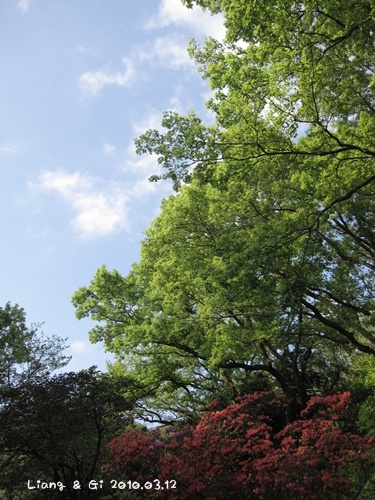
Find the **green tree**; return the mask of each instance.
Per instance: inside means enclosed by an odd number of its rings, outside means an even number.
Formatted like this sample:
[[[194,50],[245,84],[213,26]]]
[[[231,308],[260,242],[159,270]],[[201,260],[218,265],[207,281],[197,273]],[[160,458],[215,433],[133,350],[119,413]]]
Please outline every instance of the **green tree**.
[[[196,186],[195,182],[164,202],[161,215],[151,225],[141,251],[142,258],[126,278],[104,268],[99,269],[90,286],[77,291],[73,298],[79,316],[91,315],[93,319],[106,322],[91,331],[92,341],[104,341],[107,349],[115,353],[131,367],[138,384],[157,395],[154,404],[180,412],[186,403],[192,410],[202,408],[209,398],[218,393],[226,393],[229,398],[249,391],[260,378],[253,380],[250,374],[262,372],[270,377],[290,397],[291,415],[306,402],[309,393],[316,390],[332,391],[345,370],[354,347],[345,336],[310,314],[309,308],[302,308],[309,287],[328,285],[323,258],[316,258],[312,251],[308,256],[301,241],[278,250],[265,247],[267,232],[272,229],[247,204],[248,193],[242,186],[227,197],[218,189],[211,186]],[[353,290],[351,298],[357,304],[359,299]],[[304,255],[304,262],[298,260],[299,255]],[[360,320],[354,315],[353,324]]]
[[[56,336],[47,337],[43,333],[39,331],[40,325],[33,325],[27,328],[25,311],[17,305],[12,305],[8,302],[4,307],[0,307],[0,386],[16,386],[39,375],[55,370],[64,366],[69,362],[70,358],[62,354],[66,348],[66,340]]]
[[[360,408],[359,413],[359,421],[361,429],[371,435],[375,434],[375,358],[361,355],[355,361],[355,377],[352,385],[361,393],[364,394],[364,402]]]
[[[350,2],[324,2],[319,5],[309,1],[298,4],[281,2],[235,2],[192,1],[214,12],[222,10],[226,13],[227,42],[222,44],[209,39],[203,49],[192,43],[191,52],[216,95],[207,103],[216,115],[216,126],[208,128],[192,113],[185,119],[174,113],[166,113],[162,123],[168,132],[149,131],[137,140],[138,152],[156,153],[167,171],[165,176],[186,183],[193,175],[201,182],[214,184],[224,191],[234,183],[249,186],[247,203],[259,216],[259,229],[263,224],[262,239],[269,253],[280,247],[292,248],[296,240],[301,241],[301,252],[321,260],[326,275],[330,273],[330,287],[317,288],[303,304],[315,318],[338,331],[363,352],[374,354],[373,316],[372,312],[374,257],[374,212],[373,208],[374,154],[372,135],[374,128],[374,66],[372,54],[374,31],[372,5],[364,2],[354,8]],[[368,307],[362,308],[341,295],[343,287],[368,298]],[[362,334],[364,342],[343,325],[347,323],[347,316],[361,315],[353,330]],[[337,322],[338,303],[343,313]],[[333,289],[334,276],[338,290]],[[301,263],[303,259],[290,255]],[[355,275],[353,282],[346,279]]]
[[[290,421],[305,406],[309,396],[318,391],[328,393],[338,388],[355,352],[375,355],[375,274],[374,156],[375,100],[373,51],[375,32],[373,5],[368,2],[265,2],[225,0],[203,0],[184,4],[198,4],[213,12],[224,11],[228,39],[221,43],[209,38],[202,48],[192,41],[190,51],[215,94],[207,104],[216,117],[215,125],[207,126],[192,112],[185,117],[172,112],[165,113],[162,122],[165,131],[149,130],[136,141],[137,152],[155,154],[165,173],[156,178],[171,178],[177,194],[164,201],[161,214],[151,226],[142,245],[141,260],[125,278],[101,267],[90,285],[77,291],[73,298],[78,317],[90,316],[102,323],[90,333],[93,341],[102,341],[133,374],[154,404],[177,409],[202,408],[207,398],[219,390],[226,398],[249,390],[253,374],[265,373],[268,383],[275,384],[288,396]]]

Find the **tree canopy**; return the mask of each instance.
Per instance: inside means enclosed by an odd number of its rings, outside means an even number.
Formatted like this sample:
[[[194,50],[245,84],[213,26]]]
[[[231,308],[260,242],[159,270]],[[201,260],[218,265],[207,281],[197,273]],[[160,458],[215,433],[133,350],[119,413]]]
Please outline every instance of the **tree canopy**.
[[[101,468],[108,457],[106,446],[121,430],[132,422],[131,411],[132,403],[125,401],[121,394],[122,382],[98,371],[95,367],[76,373],[72,372],[55,375],[51,377],[47,375],[39,376],[7,391],[0,391],[0,455],[2,459],[0,463],[1,485],[10,497],[22,493],[22,498],[57,498],[82,499],[97,498],[97,492],[89,488],[90,481],[99,481],[102,475]],[[63,490],[33,491],[26,488],[29,479],[35,490],[37,479],[63,485]],[[106,487],[101,493],[110,492]],[[79,484],[80,488],[74,488],[74,484]]]
[[[258,384],[277,386],[287,396],[289,420],[293,420],[315,392],[329,393],[339,388],[356,353],[375,356],[375,295],[374,134],[375,129],[374,44],[375,31],[374,8],[371,2],[311,2],[205,0],[183,2],[188,6],[198,4],[214,13],[224,11],[227,30],[226,41],[207,40],[202,48],[192,41],[189,50],[214,94],[207,104],[216,119],[209,127],[192,111],[186,117],[167,111],[162,120],[164,131],[150,130],[136,140],[137,152],[155,154],[165,171],[159,178],[172,179],[176,194],[163,201],[161,214],[152,224],[142,245],[140,261],[125,278],[116,271],[100,268],[89,286],[80,288],[72,297],[79,318],[89,316],[101,323],[91,331],[92,342],[102,341],[119,359],[114,371],[124,369],[133,375],[144,400],[160,409],[185,414],[189,407],[199,409],[218,391],[225,399],[248,392]]]
[[[69,362],[70,358],[63,353],[66,347],[66,340],[56,336],[52,336],[48,337],[40,331],[40,325],[33,325],[29,328],[26,324],[26,315],[24,309],[17,305],[12,305],[8,302],[4,307],[0,307],[0,386],[16,386],[37,376],[42,375],[55,370],[64,366]]]

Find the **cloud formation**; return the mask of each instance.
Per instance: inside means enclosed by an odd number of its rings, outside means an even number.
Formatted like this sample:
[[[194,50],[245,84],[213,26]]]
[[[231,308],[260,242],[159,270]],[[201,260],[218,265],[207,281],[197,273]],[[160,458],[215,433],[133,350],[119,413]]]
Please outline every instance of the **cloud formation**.
[[[17,5],[18,10],[19,10],[24,13],[26,13],[28,10],[32,0],[18,0]]]
[[[201,8],[197,7],[192,9],[188,9],[179,2],[175,0],[162,0],[157,14],[154,18],[150,19],[146,25],[146,29],[152,29],[164,27],[171,25],[186,25],[196,33],[200,35],[211,36],[216,39],[223,40],[225,36],[225,31],[222,15],[211,16],[208,12],[204,12]]]
[[[103,152],[104,156],[108,157],[112,157],[115,156],[116,146],[113,145],[109,143],[105,143],[103,146]]]
[[[126,194],[112,183],[104,187],[101,183],[99,188],[97,179],[80,173],[80,172],[69,173],[61,169],[54,171],[48,171],[43,173],[40,177],[37,187],[43,191],[57,193],[67,202],[76,214],[72,222],[74,229],[84,237],[89,238],[108,235],[118,230],[126,228],[127,218],[127,204],[128,198]]]
[[[21,143],[11,142],[6,143],[0,144],[0,155],[13,156],[17,154],[23,149],[24,145]]]
[[[81,89],[86,96],[97,96],[105,86],[115,86],[124,87],[130,85],[133,79],[135,73],[133,63],[128,59],[123,57],[122,62],[125,67],[123,71],[113,73],[105,69],[85,73],[80,76],[79,83]]]
[[[185,43],[180,43],[174,38],[170,36],[166,36],[157,38],[154,43],[152,57],[156,57],[163,66],[178,69],[184,66],[188,66],[195,67],[195,65],[188,54],[187,49]]]
[[[72,342],[70,346],[70,350],[74,353],[72,354],[78,354],[86,351],[89,346],[90,348],[90,345],[85,341],[74,341],[76,342]]]

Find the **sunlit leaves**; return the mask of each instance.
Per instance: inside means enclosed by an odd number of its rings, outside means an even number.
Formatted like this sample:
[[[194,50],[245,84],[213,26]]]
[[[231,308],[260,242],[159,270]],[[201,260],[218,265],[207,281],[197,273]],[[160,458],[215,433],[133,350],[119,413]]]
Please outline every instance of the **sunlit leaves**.
[[[263,373],[287,395],[291,421],[306,404],[309,396],[317,391],[333,392],[350,364],[350,358],[357,350],[374,356],[375,267],[374,236],[374,69],[373,52],[375,27],[370,3],[312,2],[204,0],[184,2],[189,8],[196,4],[213,12],[224,11],[228,40],[219,42],[209,38],[202,48],[192,41],[188,50],[214,93],[207,104],[215,116],[215,125],[207,126],[193,111],[184,116],[174,112],[164,112],[160,130],[149,130],[136,141],[137,152],[156,155],[164,171],[152,179],[172,179],[176,193],[163,202],[161,213],[147,230],[140,261],[124,279],[115,271],[100,270],[90,285],[74,294],[78,317],[90,316],[101,323],[91,333],[93,341],[104,340],[106,347],[116,353],[125,370],[139,380],[159,402],[175,400],[175,409],[182,400],[197,408],[219,387],[226,398],[248,391],[255,373]]]

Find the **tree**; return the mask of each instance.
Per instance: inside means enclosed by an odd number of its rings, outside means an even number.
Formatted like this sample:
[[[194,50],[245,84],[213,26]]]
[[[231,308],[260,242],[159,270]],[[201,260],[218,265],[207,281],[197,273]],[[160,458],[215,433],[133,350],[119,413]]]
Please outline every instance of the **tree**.
[[[9,448],[6,444],[6,439],[11,435],[15,438],[19,431],[16,422],[10,413],[10,408],[16,393],[22,393],[26,387],[31,385],[41,377],[47,377],[50,372],[63,367],[69,362],[70,358],[64,355],[65,345],[66,340],[56,336],[48,337],[39,331],[40,325],[33,325],[27,328],[25,311],[17,305],[12,305],[8,302],[4,307],[0,307],[0,419],[1,423],[0,440],[0,465],[1,487],[3,488],[6,484],[15,485],[29,463],[26,456],[20,457],[18,449]],[[8,416],[4,421],[4,415]],[[34,469],[30,467],[30,473]]]
[[[373,58],[374,30],[373,7],[371,2],[337,2],[323,1],[319,5],[310,0],[298,3],[278,1],[251,2],[198,0],[182,2],[189,5],[196,4],[215,12],[224,11],[228,41],[220,43],[208,38],[203,49],[192,42],[190,49],[201,71],[216,94],[207,104],[216,115],[216,127],[207,128],[196,116],[181,117],[174,113],[166,113],[163,125],[170,131],[164,135],[150,130],[137,143],[140,151],[150,151],[160,155],[159,160],[168,170],[167,175],[178,175],[192,164],[202,163],[200,170],[206,171],[208,162],[230,161],[230,175],[247,166],[268,164],[274,156],[286,158],[286,163],[293,163],[300,156],[322,159],[321,167],[316,176],[332,161],[332,171],[339,158],[343,164],[355,165],[356,175],[345,177],[339,168],[335,184],[325,187],[332,202],[335,194],[351,197],[350,188],[360,188],[373,181],[372,161],[374,154],[371,133],[374,117]],[[308,131],[313,140],[298,142],[295,138]],[[319,165],[319,161],[314,161],[314,169]]]
[[[37,376],[45,374],[50,371],[53,371],[64,366],[69,362],[70,358],[64,355],[65,345],[66,340],[56,336],[48,337],[39,332],[40,325],[34,325],[30,328],[26,326],[26,316],[24,310],[17,305],[12,306],[8,301],[4,308],[0,307],[0,386],[14,387],[32,379]]]
[[[114,380],[106,374],[102,374],[93,367],[76,373],[72,372],[50,377],[46,375],[37,377],[2,394],[2,405],[0,413],[0,441],[1,451],[9,459],[2,464],[2,485],[10,496],[13,491],[22,492],[24,499],[28,493],[32,497],[35,491],[27,491],[27,481],[32,478],[31,485],[35,487],[37,479],[63,484],[65,488],[61,491],[36,492],[41,495],[46,494],[48,498],[86,499],[97,497],[97,491],[87,488],[91,480],[99,481],[101,474],[101,466],[106,460],[106,444],[127,425],[131,423],[131,403],[124,400],[121,394],[122,383],[118,380]],[[81,486],[80,490],[72,488],[77,480]],[[104,487],[102,494],[107,491]]]
[[[229,399],[252,390],[250,374],[261,372],[271,378],[287,396],[290,402],[290,419],[306,404],[309,394],[317,390],[331,392],[344,372],[354,347],[347,338],[310,315],[308,307],[302,308],[305,293],[316,294],[316,290],[334,286],[339,291],[339,278],[335,284],[332,276],[327,276],[325,255],[315,256],[315,247],[306,252],[304,239],[298,240],[293,245],[268,246],[270,225],[276,230],[276,220],[261,222],[261,216],[247,204],[251,187],[234,184],[225,193],[213,186],[200,186],[194,182],[163,203],[162,212],[147,232],[147,238],[142,246],[141,260],[126,278],[101,267],[89,287],[81,289],[73,296],[79,316],[91,315],[94,320],[106,321],[91,332],[91,340],[105,341],[106,347],[132,367],[135,379],[157,397],[152,404],[181,413],[187,403],[192,411],[202,409],[213,394],[226,392]],[[343,293],[359,308],[360,298],[357,287],[353,286]],[[353,324],[360,324],[357,315],[353,314]],[[347,283],[355,283],[347,276]]]
[[[215,96],[207,103],[217,119],[213,126],[207,126],[193,112],[184,117],[172,112],[165,113],[162,122],[165,131],[149,130],[136,141],[137,152],[155,154],[166,171],[161,177],[172,179],[177,193],[163,203],[161,215],[152,224],[143,243],[140,263],[124,278],[101,267],[89,287],[82,287],[72,298],[79,317],[89,316],[103,323],[91,332],[92,341],[102,341],[139,380],[151,403],[162,408],[170,405],[180,416],[188,408],[201,409],[217,390],[227,399],[249,391],[251,375],[262,373],[287,396],[289,422],[296,418],[315,392],[329,393],[338,389],[356,351],[374,356],[375,284],[374,145],[375,108],[373,51],[375,32],[373,6],[368,2],[311,2],[240,2],[233,0],[184,1],[189,6],[197,4],[214,12],[224,11],[228,38],[223,44],[209,38],[203,48],[191,42],[190,51],[204,77],[208,79]]]

